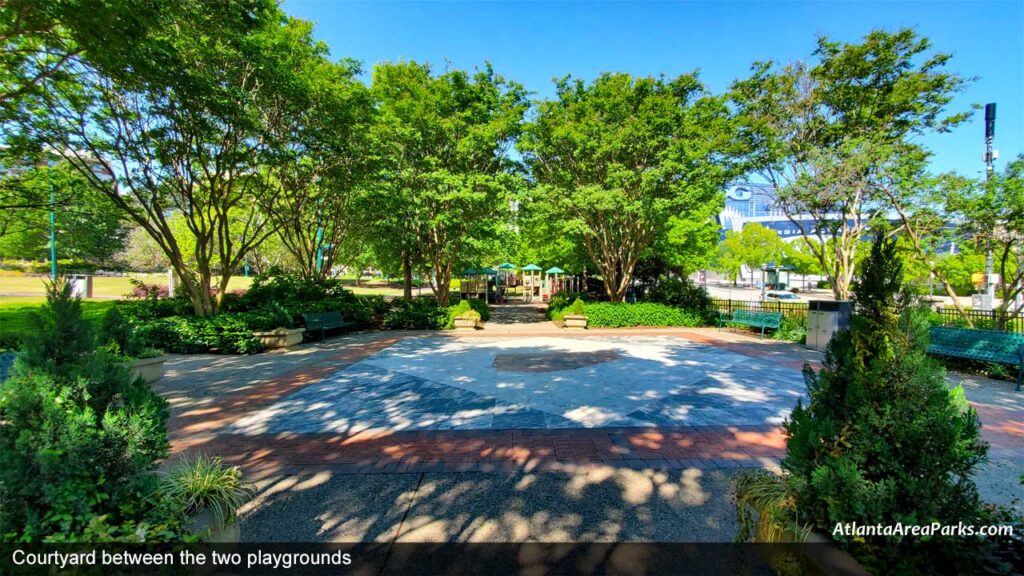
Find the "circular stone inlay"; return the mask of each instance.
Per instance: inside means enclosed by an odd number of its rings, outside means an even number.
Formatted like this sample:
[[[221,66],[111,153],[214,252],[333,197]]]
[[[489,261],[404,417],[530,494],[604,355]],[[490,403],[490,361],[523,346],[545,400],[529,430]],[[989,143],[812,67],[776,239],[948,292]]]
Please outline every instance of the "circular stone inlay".
[[[492,367],[501,372],[548,372],[572,370],[611,361],[618,359],[620,355],[614,350],[601,350],[586,352],[544,352],[522,353],[501,353],[496,355]]]

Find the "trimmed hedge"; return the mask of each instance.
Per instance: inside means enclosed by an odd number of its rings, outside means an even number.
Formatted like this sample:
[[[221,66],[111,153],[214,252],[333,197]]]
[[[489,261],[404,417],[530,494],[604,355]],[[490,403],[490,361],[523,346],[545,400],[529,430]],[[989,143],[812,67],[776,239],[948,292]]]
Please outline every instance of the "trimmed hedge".
[[[613,328],[642,326],[661,327],[681,326],[686,327],[697,327],[705,324],[701,312],[676,308],[662,304],[648,302],[631,304],[625,303],[612,303],[603,302],[586,304],[585,313],[588,319],[588,326]]]

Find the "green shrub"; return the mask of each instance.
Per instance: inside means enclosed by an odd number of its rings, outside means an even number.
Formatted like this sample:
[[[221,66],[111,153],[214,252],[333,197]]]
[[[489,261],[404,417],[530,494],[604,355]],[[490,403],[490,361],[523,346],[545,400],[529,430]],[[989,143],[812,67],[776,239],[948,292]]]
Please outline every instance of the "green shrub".
[[[385,326],[389,329],[416,329],[437,330],[444,329],[448,324],[450,318],[448,309],[440,307],[433,298],[413,298],[409,299],[401,298],[392,301],[390,309],[385,318]]]
[[[589,295],[583,292],[576,292],[564,291],[553,294],[549,299],[546,313],[546,317],[550,320],[562,320],[562,310],[578,299],[588,303]]]
[[[217,524],[226,525],[233,523],[238,509],[256,493],[253,486],[243,481],[242,473],[238,467],[229,467],[224,465],[222,459],[199,455],[193,460],[184,460],[172,468],[162,479],[160,485],[161,494],[168,499],[187,516],[193,517],[205,510],[209,510]]]
[[[276,273],[272,276],[261,275],[257,277],[247,291],[231,309],[235,311],[249,311],[273,304],[280,305],[289,312],[296,322],[302,315],[320,312],[337,311],[345,318],[362,326],[370,325],[372,318],[372,313],[365,300],[358,297],[350,290],[344,288],[340,279],[307,280],[293,274]]]
[[[381,317],[385,315],[391,307],[383,295],[358,295],[357,298],[369,312],[373,317]]]
[[[703,325],[702,314],[696,311],[684,310],[661,304],[647,302],[631,304],[623,303],[609,303],[603,302],[587,304],[585,308],[585,314],[588,318],[588,325],[592,327],[626,327],[641,326],[664,327],[677,326],[694,327]]]
[[[576,298],[572,304],[562,310],[564,316],[568,315],[573,316],[582,316],[586,314],[586,306],[582,299]]]
[[[246,313],[223,313],[212,317],[178,316],[161,318],[140,324],[137,330],[140,339],[145,345],[170,352],[186,354],[212,352],[231,354],[250,354],[262,351],[264,347],[251,326],[252,318]]]
[[[784,315],[780,324],[780,328],[773,333],[773,339],[783,340],[802,344],[806,342],[807,331],[806,326],[806,317],[793,315],[789,316]]]
[[[896,240],[876,240],[855,289],[850,329],[837,334],[829,344],[822,369],[817,373],[805,365],[804,374],[810,399],[806,406],[799,402],[784,427],[789,439],[784,464],[802,516],[830,535],[835,524],[854,522],[862,525],[925,524],[937,522],[947,525],[976,524],[981,510],[978,495],[971,477],[975,466],[986,458],[986,447],[979,437],[979,424],[973,408],[960,406],[949,390],[941,366],[926,355],[928,318],[909,307],[906,295],[901,292],[902,265],[896,254]],[[930,545],[920,538],[877,537],[849,538],[837,534],[835,538],[871,571],[891,573],[923,573],[939,567],[954,573],[974,570],[981,540],[933,536]]]
[[[661,277],[648,294],[649,301],[679,308],[697,311],[711,310],[713,306],[711,297],[705,288],[694,283],[687,278]]]
[[[249,328],[257,332],[270,331],[279,328],[292,328],[296,325],[291,314],[281,305],[275,302],[269,302],[256,309],[244,313],[240,313],[240,317],[244,318]]]
[[[455,329],[455,317],[465,316],[467,312],[475,312],[475,319],[485,321],[489,320],[489,309],[485,300],[479,299],[465,299],[460,301],[456,304],[448,307],[447,318],[444,329]]]
[[[164,507],[155,491],[157,462],[167,456],[168,446],[165,429],[167,405],[141,378],[134,378],[101,349],[95,349],[89,328],[66,283],[61,280],[49,286],[46,306],[32,318],[32,329],[26,335],[26,346],[10,378],[0,385],[0,530],[2,541],[85,541],[178,541],[189,538],[180,512]]]

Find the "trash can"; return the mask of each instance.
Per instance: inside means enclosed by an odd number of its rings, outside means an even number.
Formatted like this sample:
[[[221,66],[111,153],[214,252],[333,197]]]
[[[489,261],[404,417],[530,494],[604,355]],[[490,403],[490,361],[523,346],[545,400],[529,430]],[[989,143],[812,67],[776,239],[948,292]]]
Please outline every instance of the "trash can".
[[[807,347],[824,352],[832,336],[837,332],[849,327],[850,303],[846,301],[835,301],[811,300],[808,304],[807,329]]]
[[[93,275],[72,275],[69,280],[72,296],[84,298],[93,298]]]

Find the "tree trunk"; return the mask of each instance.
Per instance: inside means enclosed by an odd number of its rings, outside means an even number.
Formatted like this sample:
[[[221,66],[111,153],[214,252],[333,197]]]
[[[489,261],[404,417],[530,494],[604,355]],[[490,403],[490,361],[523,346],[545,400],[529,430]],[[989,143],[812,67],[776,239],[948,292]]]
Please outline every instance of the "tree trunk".
[[[412,297],[412,267],[411,258],[407,255],[403,255],[402,265],[404,278],[403,281],[403,297],[408,299]]]

